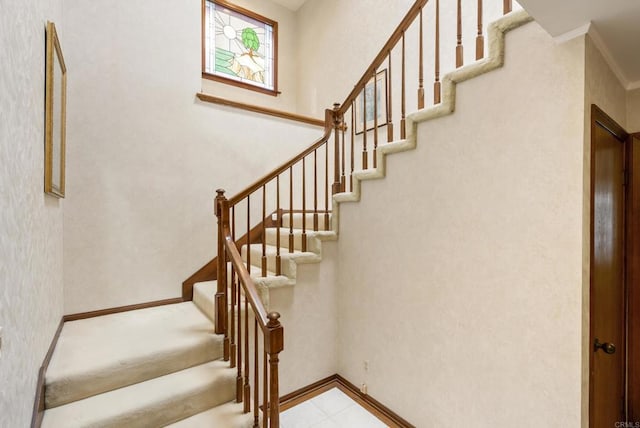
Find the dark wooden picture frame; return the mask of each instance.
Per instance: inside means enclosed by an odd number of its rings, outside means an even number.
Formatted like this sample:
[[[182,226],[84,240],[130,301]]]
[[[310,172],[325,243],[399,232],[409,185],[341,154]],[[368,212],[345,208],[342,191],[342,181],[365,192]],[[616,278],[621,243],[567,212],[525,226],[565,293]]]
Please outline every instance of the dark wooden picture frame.
[[[377,128],[388,125],[388,81],[387,68],[376,73],[377,97],[381,100],[377,104],[377,109],[378,119],[376,123],[373,117],[376,106],[374,106],[374,78],[372,77],[367,83],[364,90],[357,97],[355,103],[355,133],[358,135],[363,133],[365,128],[365,123],[364,112],[371,113],[371,118],[366,120],[366,131],[373,130],[377,124]],[[363,106],[366,97],[366,107]]]
[[[66,97],[67,71],[54,22],[47,22],[46,31],[45,94],[45,168],[44,191],[48,194],[60,198],[65,198],[65,161],[66,139]]]
[[[246,89],[255,91],[274,96],[281,94],[278,90],[278,22],[260,15],[252,11],[230,3],[224,0],[202,0],[202,78],[227,84]],[[272,70],[273,78],[273,87],[269,88],[250,83],[248,79],[245,81],[230,77],[226,77],[224,73],[219,73],[207,71],[207,50],[206,29],[207,25],[206,12],[206,8],[207,2],[213,3],[214,5],[232,12],[252,20],[254,20],[266,25],[271,26],[272,30],[273,58]],[[248,53],[251,57],[252,50]]]

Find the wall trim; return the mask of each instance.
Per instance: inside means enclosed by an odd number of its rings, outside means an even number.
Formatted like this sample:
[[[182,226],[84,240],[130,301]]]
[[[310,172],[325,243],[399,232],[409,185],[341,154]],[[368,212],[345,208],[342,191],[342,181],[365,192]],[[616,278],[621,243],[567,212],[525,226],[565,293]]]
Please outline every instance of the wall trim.
[[[611,54],[609,49],[599,33],[591,21],[574,29],[559,35],[553,37],[554,41],[559,44],[567,42],[574,39],[588,34],[590,36],[596,47],[598,49],[624,89],[628,91],[640,88],[640,80],[636,81],[630,81],[617,62]]]
[[[40,368],[38,374],[32,417],[31,424],[31,428],[38,428],[41,426],[44,415],[45,407],[45,375],[57,343],[64,324],[64,317],[62,317],[59,322],[58,326],[54,335],[51,343]]]
[[[142,309],[159,306],[181,303],[185,301],[181,298],[173,298],[169,299],[155,301],[124,306],[92,311],[67,315],[63,316],[63,322],[73,321],[90,318],[106,315]]]
[[[567,42],[573,39],[587,34],[592,26],[591,22],[586,23],[574,29],[559,35],[553,37],[554,41],[559,44]]]
[[[310,399],[333,388],[339,389],[382,421],[393,428],[414,428],[416,427],[367,394],[363,394],[356,386],[338,374],[333,375],[297,390],[280,398],[280,406],[281,412]]]
[[[629,83],[626,89],[629,90],[635,90],[640,88],[640,80],[636,81]]]
[[[596,47],[600,52],[605,60],[620,83],[625,90],[630,90],[633,83],[634,84],[640,84],[640,82],[630,82],[621,68],[610,52],[606,44],[599,33],[592,24],[589,29],[588,34]]]
[[[236,108],[266,115],[290,120],[325,128],[325,121],[323,120],[288,112],[250,104],[238,102],[215,96],[202,93],[196,93],[196,97],[201,101]]]

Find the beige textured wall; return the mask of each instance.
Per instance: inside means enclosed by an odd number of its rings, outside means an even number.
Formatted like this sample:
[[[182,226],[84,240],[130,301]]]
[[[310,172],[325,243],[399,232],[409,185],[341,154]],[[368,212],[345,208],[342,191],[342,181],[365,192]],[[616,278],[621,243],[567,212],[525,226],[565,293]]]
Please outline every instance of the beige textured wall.
[[[281,313],[281,320],[285,329],[285,350],[280,354],[281,364],[281,396],[307,386],[319,380],[338,373],[338,281],[337,277],[339,260],[338,246],[335,242],[327,241],[322,246],[322,262],[315,264],[304,264],[298,265],[296,286],[273,289],[270,296],[270,309]]]
[[[627,131],[633,133],[640,132],[640,89],[636,89],[627,92]]]
[[[73,73],[69,80],[68,176],[64,239],[65,313],[71,313],[180,296],[180,283],[215,255],[214,189],[224,188],[232,195],[318,138],[320,129],[195,101],[195,93],[200,90],[200,0],[179,2],[160,0],[152,5],[142,0],[127,1],[125,5],[115,0],[99,3],[76,0],[65,0],[65,20],[68,24],[66,48],[68,66]]]
[[[581,411],[583,195],[584,40],[578,40],[559,46],[534,22],[507,35],[506,67],[459,85],[455,115],[420,124],[417,150],[387,158],[387,178],[363,184],[361,203],[342,205],[339,247],[339,372],[356,384],[367,383],[370,394],[418,426],[531,427],[581,426]],[[364,361],[369,361],[369,371],[364,371]]]
[[[0,353],[0,427],[29,427],[38,372],[62,314],[62,234],[64,202],[45,195],[43,191],[44,171],[44,75],[45,52],[44,43],[46,20],[56,21],[64,53],[67,30],[61,18],[61,0],[42,0],[27,2],[0,0],[0,111],[0,325],[3,329]]]

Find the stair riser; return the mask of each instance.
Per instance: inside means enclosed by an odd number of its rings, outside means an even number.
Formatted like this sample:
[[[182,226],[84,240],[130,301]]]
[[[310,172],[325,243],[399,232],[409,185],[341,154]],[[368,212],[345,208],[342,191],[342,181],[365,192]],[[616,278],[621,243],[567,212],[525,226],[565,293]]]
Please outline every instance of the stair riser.
[[[318,230],[322,231],[327,230],[331,230],[331,213],[326,216],[325,213],[317,213],[317,219]],[[314,231],[314,220],[315,214],[311,212],[312,213],[307,212],[305,216],[306,220],[305,229],[308,231]],[[303,229],[302,213],[293,213],[293,229]],[[282,228],[289,228],[291,223],[291,218],[290,214],[286,213],[282,215]],[[328,226],[327,228],[325,222],[325,218],[328,217]]]
[[[314,239],[313,232],[311,231],[307,231],[306,239],[307,243],[306,248],[303,248],[302,243],[303,242],[302,235],[302,231],[294,229],[294,250],[299,251],[306,251],[320,253],[320,246],[317,239]],[[277,246],[277,229],[270,228],[265,230],[266,244],[268,245]],[[281,228],[280,231],[280,247],[288,249],[290,236],[290,230]]]
[[[259,246],[253,245],[251,251],[251,273],[252,277],[261,274],[262,264],[262,252]],[[281,270],[280,274],[291,278],[295,276],[295,267],[291,270],[292,264],[288,258],[288,249],[281,248],[280,256],[281,258]],[[267,262],[266,267],[267,271],[277,272],[276,265],[276,255],[271,254],[267,254]],[[244,245],[241,251],[243,261],[247,263],[247,247]]]

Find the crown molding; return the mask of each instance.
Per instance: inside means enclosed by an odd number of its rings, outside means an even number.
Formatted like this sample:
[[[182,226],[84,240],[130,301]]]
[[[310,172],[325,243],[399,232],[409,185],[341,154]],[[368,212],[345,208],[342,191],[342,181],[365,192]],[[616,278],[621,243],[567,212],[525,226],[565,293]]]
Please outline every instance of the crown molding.
[[[591,21],[587,23],[569,31],[554,37],[553,38],[556,43],[561,44],[588,34],[596,47],[602,55],[608,65],[617,78],[620,83],[625,90],[634,90],[640,88],[640,81],[630,81],[617,62],[611,54],[609,49],[601,36]]]

